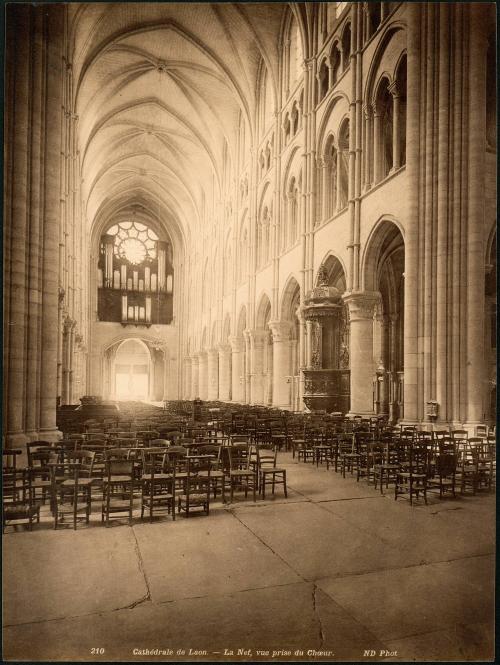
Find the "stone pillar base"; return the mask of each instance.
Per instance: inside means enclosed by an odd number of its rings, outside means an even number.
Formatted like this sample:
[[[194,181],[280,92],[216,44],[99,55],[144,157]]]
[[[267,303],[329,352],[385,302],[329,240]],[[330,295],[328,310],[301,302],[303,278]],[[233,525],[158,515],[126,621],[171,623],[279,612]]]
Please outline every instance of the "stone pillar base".
[[[39,435],[39,439],[50,442],[56,442],[60,440],[63,436],[62,432],[55,428],[54,429],[40,430]]]
[[[369,417],[378,415],[373,410],[365,411],[364,411],[359,410],[355,411],[349,411],[346,415],[347,418],[353,418],[357,416],[364,417]]]
[[[11,434],[6,434],[4,442],[4,448],[6,449],[20,447],[24,447],[29,441],[37,439],[32,439],[28,437],[26,433],[22,432],[21,433]]]

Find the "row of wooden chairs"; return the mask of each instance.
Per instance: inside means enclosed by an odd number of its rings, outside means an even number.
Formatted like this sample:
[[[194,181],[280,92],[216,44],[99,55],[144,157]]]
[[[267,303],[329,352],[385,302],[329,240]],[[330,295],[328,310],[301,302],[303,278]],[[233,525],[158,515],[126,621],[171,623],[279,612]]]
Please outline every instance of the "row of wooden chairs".
[[[306,439],[299,440],[298,458],[305,462],[326,463],[328,469],[330,465],[343,476],[356,474],[357,481],[363,476],[383,493],[383,487],[394,484],[395,500],[400,494],[409,493],[410,502],[421,494],[426,502],[427,491],[437,490],[441,498],[448,491],[455,497],[456,486],[463,493],[469,489],[474,493],[481,488],[491,489],[496,474],[495,443],[491,438],[452,436],[431,435],[419,436],[419,432],[400,431],[397,436],[389,431],[378,436],[370,432],[323,434],[316,434]]]
[[[16,469],[17,451],[10,456],[4,454],[4,487],[8,489],[4,494],[4,524],[27,519],[31,530],[34,519],[39,522],[41,505],[50,497],[50,508],[53,515],[55,529],[68,515],[72,517],[74,529],[81,518],[89,522],[92,503],[92,490],[97,486],[102,493],[101,518],[107,525],[111,517],[127,515],[130,523],[132,519],[134,491],[140,487],[141,499],[141,519],[146,512],[152,520],[156,512],[167,510],[175,520],[175,501],[179,512],[184,512],[187,517],[194,508],[200,508],[209,515],[211,490],[215,499],[220,488],[223,503],[226,498],[226,484],[229,484],[231,503],[236,491],[243,491],[246,499],[250,492],[255,502],[257,491],[265,499],[266,489],[271,484],[273,494],[277,485],[282,484],[287,497],[286,470],[277,465],[277,448],[261,445],[253,446],[247,441],[236,441],[228,446],[207,444],[198,447],[195,454],[182,446],[160,446],[145,448],[105,448],[99,458],[96,450],[67,450],[56,445],[47,444],[30,450],[30,465],[26,468]]]

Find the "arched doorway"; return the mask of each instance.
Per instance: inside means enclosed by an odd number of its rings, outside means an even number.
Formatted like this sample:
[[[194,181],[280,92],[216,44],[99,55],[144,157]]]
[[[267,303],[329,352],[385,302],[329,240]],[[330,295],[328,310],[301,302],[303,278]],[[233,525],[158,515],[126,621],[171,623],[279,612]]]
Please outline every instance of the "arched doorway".
[[[373,388],[373,412],[387,415],[392,422],[402,419],[404,415],[404,302],[405,284],[404,280],[405,260],[405,250],[403,236],[397,225],[392,221],[384,220],[377,226],[369,244],[366,259],[365,287],[368,292],[374,292],[380,294],[374,305],[373,318],[373,368],[372,372]]]
[[[273,360],[272,335],[269,327],[269,323],[271,316],[271,305],[268,296],[264,294],[261,299],[257,310],[256,323],[256,328],[253,332],[252,347],[253,356],[252,379],[252,402],[256,404],[265,404],[267,405],[272,403],[272,372],[273,368],[272,364]]]
[[[282,408],[298,408],[299,382],[299,346],[300,326],[299,321],[300,287],[295,277],[290,277],[284,289],[280,310],[280,319],[268,322],[273,334],[273,391],[272,395],[273,405]]]
[[[149,400],[153,387],[151,384],[151,355],[148,347],[142,340],[136,339],[128,339],[120,343],[117,348],[114,357],[113,379],[114,385],[113,391],[117,400]]]

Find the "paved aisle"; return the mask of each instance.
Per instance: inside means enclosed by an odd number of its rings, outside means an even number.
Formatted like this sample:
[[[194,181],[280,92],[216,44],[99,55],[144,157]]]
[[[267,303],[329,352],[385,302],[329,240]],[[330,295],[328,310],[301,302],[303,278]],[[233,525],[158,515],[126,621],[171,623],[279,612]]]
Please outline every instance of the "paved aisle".
[[[108,529],[100,527],[97,504],[91,527],[53,531],[49,520],[33,532],[6,533],[4,540],[4,659],[15,660],[298,660],[371,661],[391,660],[487,660],[493,657],[494,496],[485,494],[410,507],[407,500],[380,495],[369,485],[302,463],[298,465],[287,455],[290,495],[255,504],[239,500],[229,507],[214,502],[211,516],[141,524],[138,518],[132,528],[120,522]]]

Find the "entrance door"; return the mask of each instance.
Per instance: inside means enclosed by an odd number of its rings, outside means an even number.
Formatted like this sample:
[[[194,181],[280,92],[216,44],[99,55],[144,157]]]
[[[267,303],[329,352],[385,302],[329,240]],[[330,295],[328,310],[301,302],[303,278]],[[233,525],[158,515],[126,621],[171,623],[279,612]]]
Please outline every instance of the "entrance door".
[[[118,400],[128,400],[137,401],[149,399],[150,354],[146,346],[138,340],[126,340],[119,348],[116,354],[115,363],[115,395]]]

